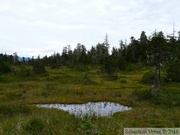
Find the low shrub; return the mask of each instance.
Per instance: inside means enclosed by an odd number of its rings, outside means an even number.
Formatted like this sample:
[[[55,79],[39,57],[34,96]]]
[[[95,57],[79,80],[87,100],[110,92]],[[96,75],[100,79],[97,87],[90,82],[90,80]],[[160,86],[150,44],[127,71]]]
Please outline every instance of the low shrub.
[[[45,67],[43,63],[42,62],[38,60],[38,61],[35,62],[33,66],[33,71],[35,74],[39,74],[46,73]]]
[[[145,84],[153,84],[154,82],[155,76],[153,72],[151,71],[149,71],[145,73],[144,74],[142,77],[142,78],[141,82]]]
[[[77,71],[88,71],[89,70],[88,66],[80,64],[79,65],[75,65],[70,68],[72,68]]]
[[[120,58],[118,62],[118,66],[119,70],[126,70],[128,64],[126,60],[124,58]]]
[[[18,72],[19,76],[24,77],[28,77],[32,75],[32,72],[30,68],[23,66],[21,66],[20,69],[19,74]]]
[[[127,81],[126,79],[122,79],[121,78],[120,83],[124,84],[128,82]]]
[[[50,68],[53,69],[59,69],[60,67],[61,66],[57,63],[52,63],[51,65],[50,63]]]
[[[133,97],[138,98],[136,99],[140,101],[143,100],[151,100],[153,97],[153,93],[149,92],[151,91],[145,90],[141,90],[137,89],[133,91],[132,94]]]
[[[8,82],[9,80],[9,78],[5,75],[0,75],[0,82]]]
[[[119,79],[117,78],[119,78],[117,74],[108,74],[106,75],[102,75],[103,78],[108,81],[114,81]]]
[[[4,74],[9,73],[11,72],[11,68],[10,64],[6,63],[8,62],[0,61],[0,74]]]
[[[24,105],[3,105],[1,106],[0,107],[0,115],[3,116],[9,116],[7,117],[12,116],[19,114],[27,114],[31,112],[30,108]]]
[[[85,74],[83,78],[83,81],[85,85],[91,85],[96,84],[98,83],[89,76],[90,75]]]
[[[28,121],[24,126],[23,128],[28,132],[32,134],[37,135],[44,134],[42,132],[45,126],[42,120],[38,118],[34,117]]]
[[[176,61],[172,61],[168,67],[167,70],[167,76],[166,80],[172,82],[180,82],[180,60],[174,60]]]

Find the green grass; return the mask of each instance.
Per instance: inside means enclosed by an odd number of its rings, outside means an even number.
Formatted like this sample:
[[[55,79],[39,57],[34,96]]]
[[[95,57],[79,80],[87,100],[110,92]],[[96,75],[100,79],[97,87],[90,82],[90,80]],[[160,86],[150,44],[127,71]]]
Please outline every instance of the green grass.
[[[148,91],[150,85],[140,84],[142,76],[145,71],[140,71],[118,72],[112,76],[106,74],[102,74],[96,69],[81,72],[62,67],[62,68],[54,70],[47,69],[47,74],[37,76],[35,75],[28,76],[28,78],[18,77],[16,75],[10,74],[1,76],[0,81],[0,134],[18,134],[22,135],[26,134],[28,135],[32,134],[55,135],[76,135],[87,134],[110,135],[112,134],[117,135],[123,134],[123,127],[180,127],[180,89],[179,84],[167,84],[162,86],[161,91],[158,98],[154,98]],[[110,118],[106,117],[96,117],[92,120],[90,119],[80,119],[63,111],[55,109],[44,109],[33,106],[33,104],[42,103],[84,103],[91,101],[110,101],[133,107],[131,111],[120,112],[115,114]]]

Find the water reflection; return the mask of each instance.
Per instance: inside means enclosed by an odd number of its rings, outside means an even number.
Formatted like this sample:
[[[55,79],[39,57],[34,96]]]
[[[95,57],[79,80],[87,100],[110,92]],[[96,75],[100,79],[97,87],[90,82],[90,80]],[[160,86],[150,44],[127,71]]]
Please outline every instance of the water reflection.
[[[55,108],[69,112],[70,114],[74,114],[77,117],[81,117],[86,114],[90,114],[88,115],[94,114],[98,116],[112,116],[114,113],[127,110],[131,110],[133,108],[121,105],[117,103],[107,102],[89,102],[85,104],[40,104],[36,105],[37,107],[46,108]]]

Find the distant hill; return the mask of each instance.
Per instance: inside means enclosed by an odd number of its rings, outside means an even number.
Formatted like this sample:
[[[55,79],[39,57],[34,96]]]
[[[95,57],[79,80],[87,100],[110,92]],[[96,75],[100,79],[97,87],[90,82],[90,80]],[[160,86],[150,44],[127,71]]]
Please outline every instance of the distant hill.
[[[21,61],[23,61],[24,58],[26,62],[27,61],[32,58],[26,57],[22,57],[18,56],[18,60]]]

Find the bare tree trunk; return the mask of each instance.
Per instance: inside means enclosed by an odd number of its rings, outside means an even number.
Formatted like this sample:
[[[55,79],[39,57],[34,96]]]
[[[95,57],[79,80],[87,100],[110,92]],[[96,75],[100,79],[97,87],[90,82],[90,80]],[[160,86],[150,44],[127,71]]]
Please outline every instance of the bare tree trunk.
[[[159,60],[158,62],[157,71],[158,69],[157,76],[157,89],[155,93],[155,97],[157,97],[159,93],[161,85],[160,76],[161,69]]]
[[[156,67],[155,71],[154,80],[154,85],[157,86],[157,72],[158,68]]]
[[[157,85],[157,72],[158,68],[156,67],[154,71],[154,79],[153,84],[150,88],[149,91],[152,92],[153,90]]]

